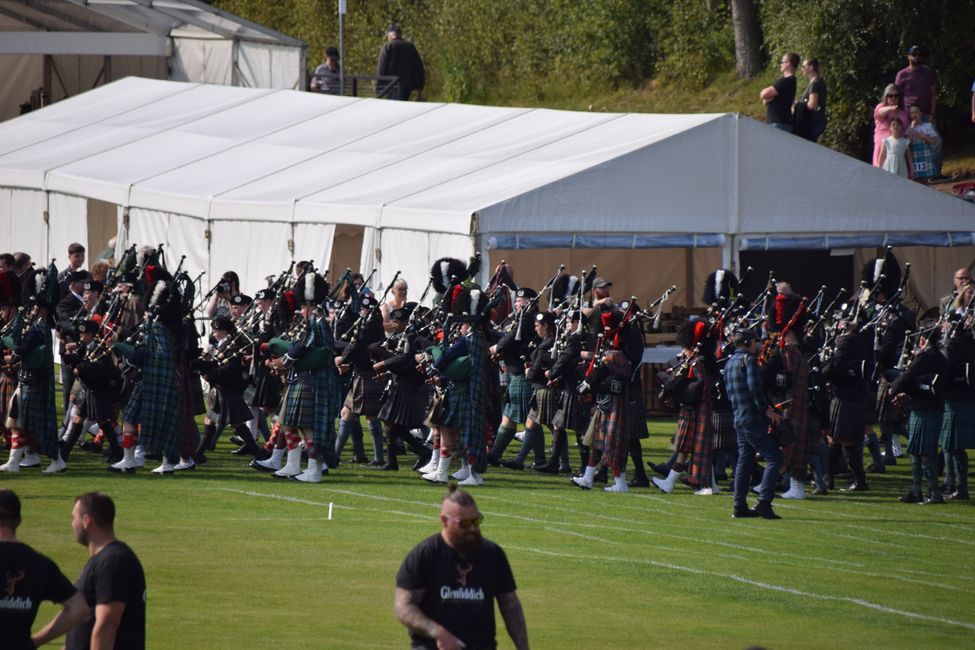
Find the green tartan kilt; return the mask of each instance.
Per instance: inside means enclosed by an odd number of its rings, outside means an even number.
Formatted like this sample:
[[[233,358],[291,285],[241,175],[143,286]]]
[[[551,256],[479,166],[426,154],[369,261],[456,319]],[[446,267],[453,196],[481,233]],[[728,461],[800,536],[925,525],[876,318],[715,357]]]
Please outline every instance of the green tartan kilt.
[[[528,415],[531,400],[534,390],[532,383],[527,380],[524,374],[512,374],[508,385],[503,415],[515,422],[520,423],[524,423]]]
[[[924,410],[912,410],[909,420],[907,453],[912,455],[929,456],[936,456],[938,452],[938,445],[944,416],[942,411]]]
[[[444,415],[440,426],[451,428],[463,428],[464,409],[468,408],[468,382],[451,382],[448,386],[445,395],[446,403]]]
[[[382,406],[381,399],[384,388],[386,382],[378,382],[370,376],[364,376],[356,373],[353,380],[352,385],[346,396],[343,406],[351,411],[355,415],[363,415],[369,417],[374,417],[379,413]]]
[[[712,411],[710,421],[713,434],[712,446],[716,450],[737,450],[737,434],[734,427],[734,420],[733,411],[721,409]]]
[[[530,410],[527,417],[537,424],[551,426],[560,405],[561,399],[561,390],[547,387],[536,387],[530,402]]]
[[[946,401],[941,427],[940,442],[942,449],[949,451],[954,450],[975,449],[975,402],[966,400]]]
[[[279,417],[283,425],[288,427],[313,430],[317,428],[315,420],[316,413],[315,389],[313,372],[302,372],[297,381],[286,386]]]
[[[11,412],[7,424],[10,429],[16,427],[22,429],[32,436],[44,454],[53,458],[58,449],[57,422],[53,390],[53,375],[51,369],[33,371],[34,377],[30,384],[21,382],[11,400],[10,408]]]
[[[122,412],[122,421],[135,424],[139,424],[142,398],[143,394],[143,382],[139,381],[132,384],[132,388]]]

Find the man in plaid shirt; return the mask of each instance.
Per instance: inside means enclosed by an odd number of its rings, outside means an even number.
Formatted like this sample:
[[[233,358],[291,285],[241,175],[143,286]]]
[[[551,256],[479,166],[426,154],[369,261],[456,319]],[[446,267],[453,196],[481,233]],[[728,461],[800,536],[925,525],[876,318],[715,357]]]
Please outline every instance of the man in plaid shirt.
[[[734,411],[734,424],[738,441],[739,456],[734,479],[734,518],[761,517],[768,519],[780,519],[771,506],[782,457],[778,444],[768,431],[770,419],[776,425],[783,419],[770,405],[764,392],[762,372],[756,361],[756,335],[749,330],[740,330],[735,332],[733,339],[737,349],[729,359],[724,370],[725,386]],[[747,495],[756,452],[761,454],[767,463],[759,489],[759,499],[756,507],[750,510],[747,505]]]

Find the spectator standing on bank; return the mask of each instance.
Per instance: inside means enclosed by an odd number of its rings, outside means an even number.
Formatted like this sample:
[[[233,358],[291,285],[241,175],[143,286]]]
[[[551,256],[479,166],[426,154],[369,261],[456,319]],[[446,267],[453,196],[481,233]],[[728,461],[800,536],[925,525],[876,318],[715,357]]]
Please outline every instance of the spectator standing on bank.
[[[890,125],[891,133],[884,141],[884,147],[880,154],[880,167],[884,170],[906,178],[913,179],[913,164],[909,140],[904,137],[904,130],[899,120],[893,120]]]
[[[425,84],[425,72],[422,60],[414,44],[402,37],[400,27],[392,24],[387,31],[386,37],[387,41],[380,50],[377,66],[377,76],[396,76],[399,80],[398,92],[391,93],[390,98],[407,101],[413,92],[417,91],[417,101],[423,101],[423,91]]]
[[[781,76],[770,86],[763,89],[760,94],[760,98],[766,107],[767,115],[766,122],[773,127],[789,132],[793,131],[792,107],[795,99],[797,84],[795,76],[795,71],[799,63],[799,56],[794,53],[787,53],[780,59],[780,66]]]
[[[67,635],[66,650],[86,650],[93,647],[137,650],[145,647],[146,606],[146,584],[143,568],[138,558],[126,544],[116,539],[114,531],[115,505],[109,496],[96,492],[89,492],[76,498],[72,515],[72,525],[78,542],[89,549],[89,559],[75,584],[94,614]]]
[[[5,580],[5,588],[0,599],[0,647],[9,650],[34,649],[60,636],[79,623],[90,613],[82,597],[53,561],[16,539],[16,531],[21,522],[21,506],[19,498],[12,490],[2,489],[0,493],[0,574]],[[42,600],[60,603],[63,607],[42,630],[32,636],[31,630]]]
[[[907,112],[904,108],[903,98],[900,88],[894,84],[888,84],[885,89],[880,102],[875,108],[873,114],[875,123],[874,140],[874,148],[872,162],[873,166],[881,167],[881,153],[884,148],[884,142],[891,134],[891,121],[901,121],[902,132],[909,126],[910,120]]]
[[[825,82],[820,75],[820,68],[818,59],[808,58],[802,63],[802,71],[808,82],[795,107],[796,134],[816,143],[826,128],[827,87]]]
[[[910,142],[910,149],[913,165],[914,179],[922,181],[935,176],[932,150],[935,145],[940,144],[941,138],[930,122],[924,122],[921,107],[914,105],[908,110],[912,125],[906,130],[906,135]]]
[[[916,105],[920,107],[923,121],[935,125],[938,96],[938,82],[937,73],[931,68],[923,64],[923,52],[919,46],[913,45],[907,51],[908,66],[900,70],[895,77],[895,83],[901,90],[903,94],[903,105],[907,107]],[[932,153],[935,175],[940,177],[943,154],[940,136],[936,145],[932,145]]]
[[[323,62],[317,66],[313,74],[310,84],[311,91],[329,94],[340,94],[340,78],[341,72],[339,52],[333,45],[325,48]]]

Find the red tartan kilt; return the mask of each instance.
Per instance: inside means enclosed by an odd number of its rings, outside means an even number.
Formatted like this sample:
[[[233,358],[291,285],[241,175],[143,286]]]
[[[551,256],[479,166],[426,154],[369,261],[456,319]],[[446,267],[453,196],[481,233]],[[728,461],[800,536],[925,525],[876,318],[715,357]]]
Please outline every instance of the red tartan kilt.
[[[694,426],[696,418],[696,411],[692,408],[685,406],[681,406],[678,416],[674,444],[675,451],[682,453],[691,453],[693,448],[694,430]]]

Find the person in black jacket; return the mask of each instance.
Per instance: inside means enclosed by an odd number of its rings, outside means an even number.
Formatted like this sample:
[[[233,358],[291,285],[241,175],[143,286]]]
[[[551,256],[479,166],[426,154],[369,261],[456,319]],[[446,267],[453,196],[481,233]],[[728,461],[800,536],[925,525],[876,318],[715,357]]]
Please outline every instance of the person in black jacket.
[[[533,469],[539,469],[548,465],[545,459],[545,450],[543,424],[553,428],[553,441],[560,437],[552,423],[560,399],[560,391],[549,386],[548,372],[553,365],[552,350],[555,340],[555,314],[551,312],[542,312],[535,315],[534,329],[539,341],[531,350],[530,357],[525,366],[525,377],[534,390],[530,402],[530,408],[525,421],[525,436],[518,454],[515,459],[502,463],[505,467],[518,470],[524,469],[524,463],[530,450],[534,456]]]
[[[909,365],[892,383],[893,403],[898,404],[910,403],[909,436],[907,450],[911,457],[912,486],[910,491],[900,500],[905,503],[937,504],[945,503],[939,487],[936,460],[944,408],[943,390],[941,386],[946,380],[947,361],[937,347],[940,336],[939,323],[931,318],[920,323],[919,351]],[[927,499],[922,496],[922,476],[927,480],[929,492]]]
[[[423,91],[425,84],[425,72],[422,60],[414,44],[402,38],[399,26],[391,25],[387,31],[386,37],[387,41],[380,50],[377,66],[377,76],[397,76],[399,82],[398,91],[391,95],[392,99],[408,101],[413,91],[417,90],[417,101],[423,101]]]
[[[970,326],[963,323],[954,323],[949,332],[943,346],[948,368],[944,380],[944,414],[940,435],[940,442],[945,458],[945,498],[953,500],[968,500],[968,457],[966,449],[975,448],[975,389],[972,372],[975,367],[975,343]],[[952,314],[952,321],[963,318],[962,314]]]
[[[839,324],[843,330],[836,340],[835,351],[823,367],[823,375],[830,385],[832,394],[829,416],[829,489],[833,488],[832,473],[839,464],[841,455],[845,457],[851,471],[851,481],[846,491],[868,491],[863,461],[862,449],[864,429],[866,425],[867,389],[863,371],[867,352],[865,343],[852,322],[845,321]]]

